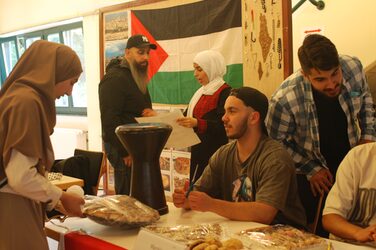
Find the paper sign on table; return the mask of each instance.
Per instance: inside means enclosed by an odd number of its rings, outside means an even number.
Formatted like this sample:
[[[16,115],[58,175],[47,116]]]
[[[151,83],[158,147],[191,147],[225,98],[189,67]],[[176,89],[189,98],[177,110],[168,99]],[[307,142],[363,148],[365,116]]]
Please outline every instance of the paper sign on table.
[[[134,249],[153,250],[186,250],[187,246],[183,243],[174,241],[170,239],[161,236],[148,231],[143,229],[141,229],[137,237],[136,243],[135,244]]]

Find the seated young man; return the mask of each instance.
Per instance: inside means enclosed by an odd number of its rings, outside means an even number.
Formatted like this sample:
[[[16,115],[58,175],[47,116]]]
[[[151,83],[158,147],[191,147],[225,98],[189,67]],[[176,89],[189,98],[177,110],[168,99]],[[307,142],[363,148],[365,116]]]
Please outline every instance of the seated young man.
[[[267,224],[283,223],[298,227],[306,227],[306,219],[304,211],[298,196],[294,164],[290,156],[281,144],[268,137],[264,122],[268,107],[268,101],[265,95],[255,89],[247,87],[237,89],[233,89],[225,103],[225,113],[222,119],[224,123],[227,137],[234,140],[218,149],[211,158],[201,177],[197,181],[192,192],[188,193],[184,190],[179,189],[174,191],[173,198],[174,206],[201,211],[210,211],[233,220],[252,221]]]
[[[337,172],[336,181],[328,195],[323,213],[322,223],[325,229],[335,236],[345,239],[364,243],[369,242],[376,247],[376,170],[374,165],[376,162],[376,143],[367,143],[353,148],[346,156],[340,165]]]

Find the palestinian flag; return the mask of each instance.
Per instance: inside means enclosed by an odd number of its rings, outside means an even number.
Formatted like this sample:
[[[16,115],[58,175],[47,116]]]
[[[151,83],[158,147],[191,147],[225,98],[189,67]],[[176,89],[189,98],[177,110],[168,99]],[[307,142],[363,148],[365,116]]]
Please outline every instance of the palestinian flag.
[[[201,86],[193,76],[193,58],[198,52],[209,49],[221,52],[227,62],[227,73],[224,80],[233,87],[243,86],[241,8],[241,0],[205,0],[203,1],[168,8],[131,11],[131,31],[132,35],[141,33],[146,35],[152,43],[156,43],[158,48],[151,52],[149,72],[150,81],[149,88],[153,103],[180,104],[187,104],[197,89]]]

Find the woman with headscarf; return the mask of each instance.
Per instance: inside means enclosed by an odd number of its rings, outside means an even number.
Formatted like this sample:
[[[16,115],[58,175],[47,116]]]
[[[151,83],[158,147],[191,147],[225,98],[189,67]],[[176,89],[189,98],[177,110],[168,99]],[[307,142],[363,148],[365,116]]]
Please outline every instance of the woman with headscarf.
[[[54,154],[50,139],[56,120],[55,99],[65,95],[71,95],[73,86],[77,81],[82,71],[80,60],[72,49],[64,45],[41,40],[33,43],[23,54],[4,83],[0,91],[0,189],[0,249],[49,249],[44,230],[44,209],[54,207],[60,201],[68,215],[82,216],[80,206],[84,204],[84,200],[78,196],[64,192],[49,182],[45,176],[52,166],[54,159]]]
[[[176,120],[181,126],[193,128],[202,142],[191,147],[190,179],[190,183],[194,183],[201,175],[205,168],[211,155],[221,146],[227,143],[228,141],[222,120],[224,113],[224,104],[229,94],[231,89],[229,85],[224,82],[223,77],[226,73],[226,66],[224,58],[218,51],[207,50],[199,53],[195,56],[193,62],[194,72],[194,76],[202,86],[196,91],[191,100],[186,111],[186,117]]]

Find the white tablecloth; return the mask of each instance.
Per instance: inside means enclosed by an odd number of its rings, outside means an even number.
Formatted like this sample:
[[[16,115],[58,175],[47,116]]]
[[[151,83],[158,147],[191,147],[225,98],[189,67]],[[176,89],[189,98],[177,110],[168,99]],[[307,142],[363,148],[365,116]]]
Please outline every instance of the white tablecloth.
[[[230,234],[246,229],[264,226],[263,224],[251,222],[246,222],[232,221],[210,212],[205,212],[187,211],[183,209],[176,208],[172,203],[168,203],[169,207],[169,213],[162,216],[156,225],[163,226],[189,225],[207,223],[219,223],[228,229]],[[139,229],[133,229],[129,230],[104,226],[96,223],[86,218],[67,218],[64,223],[60,223],[56,220],[53,220],[55,224],[68,228],[71,230],[77,230],[81,229],[90,235],[122,247],[129,249],[133,249]],[[356,250],[375,249],[370,247],[354,245],[331,240],[332,245],[334,250]],[[50,229],[63,233],[65,233],[67,230],[61,227],[54,225],[50,222],[45,225]]]

